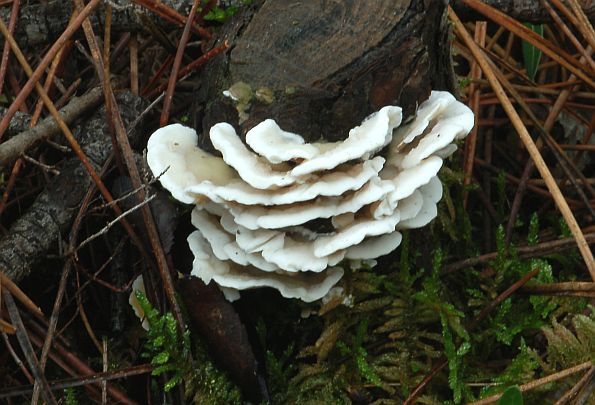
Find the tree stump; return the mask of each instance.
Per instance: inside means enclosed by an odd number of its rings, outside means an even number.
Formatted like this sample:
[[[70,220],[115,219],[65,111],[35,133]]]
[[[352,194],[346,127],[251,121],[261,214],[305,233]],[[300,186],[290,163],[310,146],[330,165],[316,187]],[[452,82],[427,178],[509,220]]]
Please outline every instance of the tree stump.
[[[206,107],[198,113],[195,126],[203,129],[203,147],[209,149],[208,130],[215,123],[224,121],[233,124],[241,135],[264,119],[273,118],[285,130],[301,134],[308,142],[322,138],[331,141],[346,139],[350,128],[356,126],[368,115],[386,105],[403,106],[405,119],[415,111],[418,104],[427,98],[431,89],[453,90],[445,1],[429,0],[381,0],[372,2],[327,0],[298,1],[294,0],[266,0],[246,8],[224,27],[217,39],[219,43],[227,40],[231,46],[228,52],[212,60],[205,68],[197,101]],[[222,94],[229,89],[236,91],[237,102]]]

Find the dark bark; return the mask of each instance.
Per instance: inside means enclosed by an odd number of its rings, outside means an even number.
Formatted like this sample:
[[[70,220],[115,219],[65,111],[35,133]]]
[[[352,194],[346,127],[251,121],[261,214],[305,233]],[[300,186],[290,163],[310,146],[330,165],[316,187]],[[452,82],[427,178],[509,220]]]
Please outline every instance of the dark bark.
[[[0,240],[0,266],[13,281],[17,282],[29,274],[33,265],[43,259],[69,229],[71,223],[78,210],[83,197],[91,183],[90,177],[77,158],[71,158],[60,168],[60,172],[36,199],[27,212],[14,222],[10,227],[7,235]],[[107,126],[105,109],[102,108],[74,132],[84,151],[98,169],[106,160],[112,151],[111,140]],[[139,116],[145,105],[142,100],[128,93],[121,96],[120,112],[127,127]]]
[[[204,339],[210,352],[242,389],[243,393],[252,401],[259,402],[267,398],[266,390],[263,379],[258,373],[258,365],[244,326],[232,305],[225,299],[217,286],[213,283],[206,285],[198,278],[192,277],[188,279],[181,279],[178,284],[182,298],[187,308],[193,324]]]
[[[21,129],[20,133],[0,144],[0,166],[3,166],[18,158],[36,143],[44,139],[48,139],[59,133],[60,129],[53,117],[49,117],[44,120],[33,128],[29,128],[30,116],[20,113],[12,119],[8,132],[12,132],[16,129]],[[60,111],[62,117],[67,124],[69,124],[91,108],[96,106],[103,100],[103,96],[101,88],[95,88],[84,95],[80,97],[74,97],[69,104]],[[27,128],[26,130],[20,128]]]
[[[22,48],[44,44],[53,41],[63,32],[67,25],[73,10],[73,2],[69,0],[52,0],[45,2],[35,2],[31,4],[21,4],[19,15],[14,35]],[[127,0],[109,2],[114,4],[112,18],[112,31],[117,32],[128,32],[143,31],[145,27],[145,22],[141,16],[150,17],[156,25],[172,30],[172,26],[160,18]],[[162,3],[171,7],[184,15],[192,4],[192,0],[162,0]],[[104,7],[99,7],[96,12],[92,13],[91,18],[96,33],[103,32],[105,18]],[[6,24],[9,20],[11,7],[0,7],[0,17]],[[78,35],[83,35],[81,30]]]
[[[3,140],[18,133],[28,130],[31,119],[31,115],[27,114],[17,111],[11,120],[5,134],[4,133]],[[3,116],[6,112],[7,109],[3,107],[0,107],[0,116]]]
[[[274,118],[283,129],[304,135],[308,140],[319,139],[322,133],[327,140],[345,139],[349,129],[357,125],[369,114],[388,104],[403,106],[406,115],[413,113],[417,105],[427,98],[431,89],[452,89],[452,85],[444,1],[428,0],[389,0],[370,2],[351,1],[337,2],[325,0],[307,1],[268,0],[247,8],[224,28],[218,42],[228,40],[232,46],[230,51],[216,58],[205,68],[199,102],[208,104],[201,121],[204,137],[213,123],[224,121],[232,123],[243,132],[266,118]],[[274,103],[252,100],[248,119],[240,125],[234,104],[221,93],[237,82],[247,82],[253,90],[264,88],[274,94]]]
[[[551,21],[551,17],[545,8],[541,4],[541,0],[483,0],[481,1],[505,13],[511,17],[522,22],[531,22],[535,23]],[[462,5],[460,0],[454,0],[452,6],[455,11],[460,18],[465,21],[472,20],[485,20],[485,17],[475,12],[466,6]],[[595,2],[592,0],[579,0],[579,3],[592,22],[595,18]]]

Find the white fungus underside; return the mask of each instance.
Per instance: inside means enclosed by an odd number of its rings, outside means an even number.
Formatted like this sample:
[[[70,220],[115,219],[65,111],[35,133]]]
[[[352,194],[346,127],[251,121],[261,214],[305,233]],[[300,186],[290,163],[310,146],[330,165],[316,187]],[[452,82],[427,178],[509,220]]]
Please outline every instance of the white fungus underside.
[[[348,191],[359,189],[372,178],[378,175],[384,164],[384,158],[376,157],[370,160],[359,163],[351,167],[317,176],[301,184],[295,184],[279,189],[257,189],[243,182],[237,181],[221,186],[206,182],[186,188],[186,192],[192,195],[205,196],[216,202],[235,202],[245,205],[262,205],[266,206],[290,204],[314,199],[320,196],[339,196]]]
[[[222,159],[202,151],[196,146],[197,136],[193,130],[175,124],[156,131],[149,141],[148,162],[155,176],[167,169],[159,181],[181,202],[198,204],[192,214],[192,222],[199,230],[189,235],[188,242],[195,255],[192,274],[208,282],[214,279],[230,299],[238,299],[237,290],[267,286],[278,289],[284,297],[313,301],[323,297],[342,276],[342,269],[334,267],[342,260],[369,260],[389,253],[400,246],[402,235],[395,230],[423,227],[437,215],[437,204],[442,195],[442,185],[436,176],[444,160],[456,150],[453,141],[466,135],[473,126],[473,116],[469,109],[446,92],[433,92],[428,100],[421,104],[414,119],[401,127],[401,108],[386,106],[351,130],[346,141],[330,143],[306,143],[300,135],[284,131],[272,120],[263,121],[246,133],[246,147],[231,125],[223,123],[212,126],[210,133],[212,144],[222,153]],[[321,234],[303,227],[309,221],[331,218],[334,230]],[[373,155],[390,143],[387,161]]]
[[[269,273],[256,270],[250,267],[240,267],[229,261],[221,261],[215,257],[209,244],[198,230],[190,234],[188,238],[189,246],[195,257],[191,274],[201,279],[208,284],[211,280],[223,287],[241,290],[262,287],[271,287],[277,289],[285,298],[298,298],[306,302],[316,301],[326,295],[332,286],[338,282],[343,274],[343,270],[337,267],[329,268],[324,272],[318,273]]]
[[[423,198],[423,203],[421,208],[417,214],[413,217],[402,221],[397,225],[397,229],[410,229],[422,227],[426,225],[437,216],[437,202],[441,199],[443,190],[442,185],[438,177],[433,177],[428,184],[420,187],[420,192]]]
[[[233,216],[236,223],[252,230],[261,228],[268,229],[276,229],[303,224],[309,221],[320,218],[327,218],[349,212],[356,212],[364,206],[379,200],[395,189],[391,182],[374,178],[359,190],[344,196],[320,198],[311,201],[280,207],[244,206],[236,204],[229,204],[228,207]]]

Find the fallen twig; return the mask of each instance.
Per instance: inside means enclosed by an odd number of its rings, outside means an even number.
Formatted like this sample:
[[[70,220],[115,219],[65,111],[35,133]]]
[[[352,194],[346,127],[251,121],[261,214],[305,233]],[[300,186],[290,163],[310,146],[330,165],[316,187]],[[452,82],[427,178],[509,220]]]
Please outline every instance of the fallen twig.
[[[0,144],[0,166],[4,166],[22,155],[36,143],[42,140],[50,138],[59,133],[60,129],[52,117],[48,117],[36,126],[17,135]],[[61,117],[67,124],[71,124],[74,120],[100,103],[103,97],[100,86],[82,96],[73,98],[60,112]]]
[[[565,378],[569,376],[589,369],[593,367],[591,360],[586,362],[578,365],[536,380],[530,382],[519,386],[520,392],[525,392],[543,385],[557,381]],[[503,394],[497,394],[486,398],[479,401],[474,402],[468,405],[484,405],[492,403],[497,401]]]
[[[548,189],[552,195],[560,212],[566,221],[574,237],[591,277],[595,280],[595,259],[569,206],[556,183],[556,182],[534,142],[506,94],[485,56],[477,45],[473,40],[462,23],[451,8],[449,8],[449,15],[464,42],[478,62],[496,94],[501,102],[502,106],[534,162],[537,168],[545,182]]]
[[[114,219],[106,224],[101,230],[90,236],[80,243],[76,250],[79,250],[86,245],[98,237],[106,233],[112,227],[119,222],[123,218],[147,204],[156,197],[156,194],[153,194],[131,208],[125,211]]]

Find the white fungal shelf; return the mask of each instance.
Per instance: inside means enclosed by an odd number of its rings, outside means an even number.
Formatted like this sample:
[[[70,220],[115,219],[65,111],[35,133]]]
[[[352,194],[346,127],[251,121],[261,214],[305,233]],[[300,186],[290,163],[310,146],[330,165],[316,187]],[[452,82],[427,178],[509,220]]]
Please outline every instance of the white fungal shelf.
[[[188,237],[189,246],[195,257],[192,274],[207,283],[213,279],[229,297],[238,298],[237,290],[261,287],[274,287],[285,297],[311,302],[323,298],[344,274],[338,264],[343,260],[368,260],[387,254],[397,248],[401,241],[399,230],[423,227],[437,215],[436,205],[442,196],[442,185],[436,176],[444,160],[457,149],[453,142],[466,136],[474,125],[473,113],[449,93],[435,91],[420,107],[413,121],[401,126],[401,107],[387,106],[365,119],[360,126],[353,128],[344,141],[331,143],[306,143],[300,135],[284,131],[272,120],[265,120],[247,132],[245,145],[230,124],[220,122],[210,129],[210,139],[223,158],[214,156],[197,147],[197,135],[193,129],[176,124],[158,129],[149,139],[147,161],[153,173],[175,198],[184,203],[195,204],[191,220],[197,230]],[[307,222],[321,219],[331,220],[333,230],[319,233],[304,227]],[[387,149],[385,156],[375,155]]]

